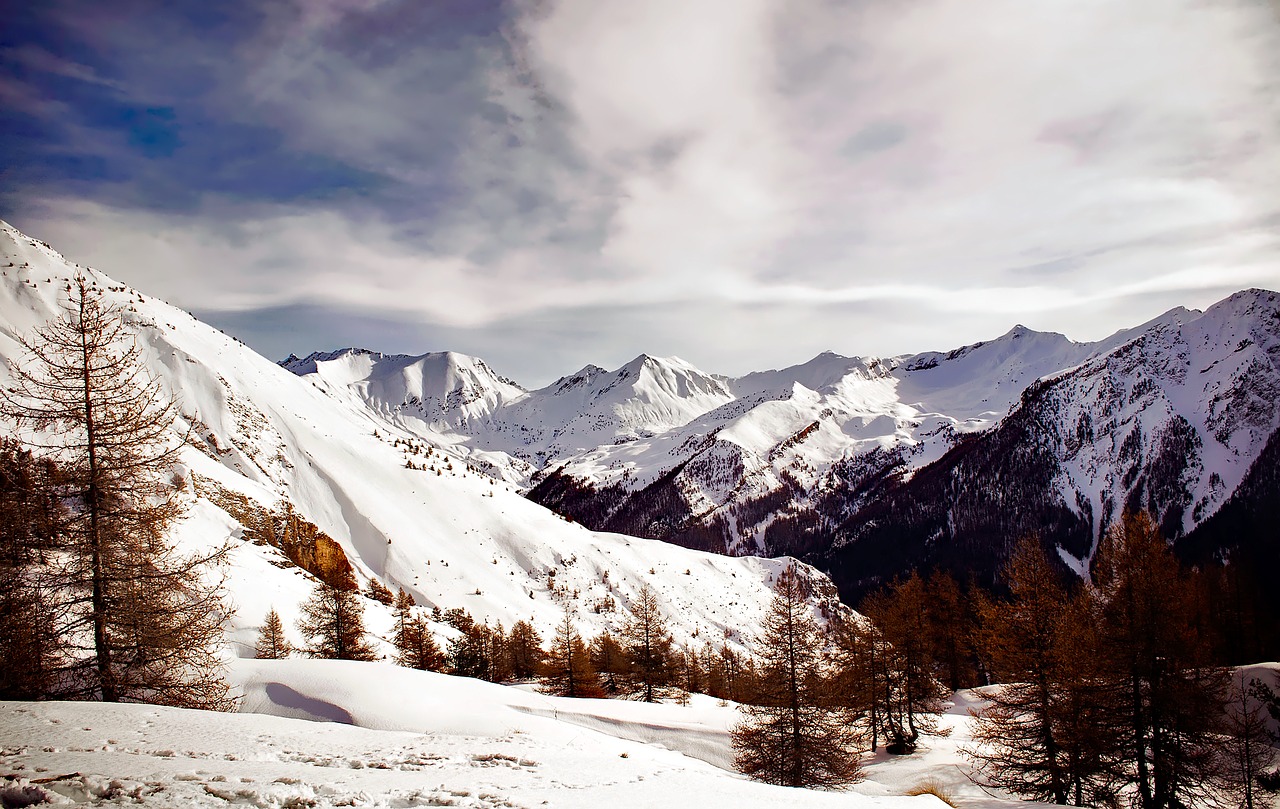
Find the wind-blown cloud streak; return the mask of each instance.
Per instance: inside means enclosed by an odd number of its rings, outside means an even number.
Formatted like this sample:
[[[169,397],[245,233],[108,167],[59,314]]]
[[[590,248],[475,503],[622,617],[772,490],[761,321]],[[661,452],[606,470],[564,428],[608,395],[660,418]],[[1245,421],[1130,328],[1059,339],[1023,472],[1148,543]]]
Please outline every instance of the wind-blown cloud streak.
[[[371,323],[387,324],[385,350],[478,349],[499,368],[531,385],[588,362],[619,363],[639,352],[674,353],[724,373],[801,360],[821,350],[885,354],[947,347],[1000,334],[1016,321],[1092,340],[1174,305],[1202,306],[1243,286],[1280,287],[1280,23],[1274,5],[1246,0],[1021,3],[1017,0],[608,2],[582,0],[406,5],[383,0],[333,0],[211,12],[59,7],[17,20],[12,41],[0,39],[0,95],[14,111],[2,215],[80,260],[214,318],[272,356],[377,339]]]

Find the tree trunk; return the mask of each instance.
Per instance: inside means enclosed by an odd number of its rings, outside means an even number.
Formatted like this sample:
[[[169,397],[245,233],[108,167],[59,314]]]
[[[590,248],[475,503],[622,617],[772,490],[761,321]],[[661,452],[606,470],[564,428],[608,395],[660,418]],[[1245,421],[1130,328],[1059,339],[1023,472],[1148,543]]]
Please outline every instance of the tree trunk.
[[[95,427],[88,341],[88,335],[81,331],[81,342],[83,402],[88,458],[88,484],[86,502],[89,518],[88,542],[90,546],[92,619],[94,634],[96,664],[103,702],[119,702],[119,696],[114,682],[107,626],[106,588],[100,515],[101,509],[98,464],[96,454],[97,439]],[[81,323],[85,315],[83,297],[79,306]]]

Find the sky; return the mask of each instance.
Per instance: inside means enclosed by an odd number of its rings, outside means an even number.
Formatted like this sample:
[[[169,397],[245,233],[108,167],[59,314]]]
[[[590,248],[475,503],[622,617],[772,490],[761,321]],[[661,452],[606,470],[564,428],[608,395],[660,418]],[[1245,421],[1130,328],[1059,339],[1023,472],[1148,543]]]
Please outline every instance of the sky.
[[[526,385],[540,385],[589,363],[615,368],[638,354],[677,355],[708,371],[732,374],[799,363],[824,350],[863,356],[946,349],[1000,335],[1017,323],[1091,341],[1180,305],[1200,309],[1244,287],[1280,288],[1280,0],[428,0],[275,0],[271,3],[50,0],[5,6],[0,34],[0,217],[79,261],[189,310],[273,358],[353,345],[391,352],[464,351]]]

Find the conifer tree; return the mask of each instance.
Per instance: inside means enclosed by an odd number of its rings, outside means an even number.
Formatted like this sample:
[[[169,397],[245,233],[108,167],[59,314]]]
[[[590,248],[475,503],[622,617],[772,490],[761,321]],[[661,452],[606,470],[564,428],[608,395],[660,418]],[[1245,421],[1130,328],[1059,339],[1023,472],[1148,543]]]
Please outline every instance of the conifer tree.
[[[893,680],[887,667],[890,661],[891,649],[883,634],[871,621],[864,619],[835,625],[832,630],[832,639],[837,648],[836,658],[839,668],[837,679],[842,704],[850,711],[851,719],[856,719],[866,730],[872,752],[878,752],[882,738],[887,741],[883,728],[886,723],[883,717],[888,713],[893,702]]]
[[[166,531],[183,509],[173,471],[182,439],[176,432],[178,405],[150,373],[122,308],[105,303],[97,285],[81,274],[67,284],[61,315],[22,341],[28,361],[10,365],[13,387],[3,392],[3,414],[33,428],[32,447],[62,467],[61,488],[68,508],[60,528],[66,539],[57,589],[65,598],[54,610],[68,619],[57,629],[73,649],[64,680],[80,684],[66,694],[110,701],[145,701],[186,707],[225,708],[231,705],[218,654],[223,640],[222,622],[227,612],[220,587],[208,584],[207,568],[223,561],[230,548],[226,544],[198,554],[180,554],[166,538]]]
[[[1214,783],[1220,726],[1224,712],[1226,673],[1207,665],[1208,640],[1197,624],[1192,602],[1193,582],[1181,569],[1152,517],[1144,513],[1127,513],[1106,533],[1096,560],[1096,578],[1102,602],[1101,619],[1108,675],[1116,686],[1116,702],[1111,708],[1126,721],[1127,777],[1135,784],[1139,809],[1172,809],[1210,798]]]
[[[642,587],[633,604],[630,618],[622,632],[623,644],[627,655],[628,691],[645,702],[654,702],[667,694],[674,674],[672,670],[672,640],[666,628],[666,623],[656,595],[647,584]]]
[[[754,684],[755,674],[751,659],[740,654],[725,642],[721,646],[718,656],[719,663],[723,670],[725,686],[725,699],[741,702],[745,700],[751,691]]]
[[[415,618],[414,611],[415,603],[413,599],[403,588],[399,588],[393,602],[396,624],[393,645],[400,649],[411,624]]]
[[[384,605],[389,606],[393,606],[395,602],[395,597],[388,588],[375,578],[371,578],[368,583],[367,592],[367,597]]]
[[[930,630],[930,653],[938,668],[937,675],[952,692],[980,684],[974,664],[970,641],[974,634],[974,619],[968,598],[950,573],[936,570],[925,582],[926,608]]]
[[[708,641],[704,643],[700,657],[703,668],[703,683],[706,694],[720,700],[728,700],[728,686],[725,663],[713,645]]]
[[[49,590],[50,579],[47,558],[57,549],[60,508],[52,464],[38,462],[33,455],[8,438],[0,437],[0,649],[4,650],[4,664],[0,666],[0,700],[32,700],[57,696],[57,669],[65,660],[67,642],[59,630],[55,594]]]
[[[589,652],[592,665],[598,674],[603,689],[611,697],[623,691],[627,681],[628,671],[627,657],[624,649],[612,633],[605,629],[591,641]]]
[[[508,638],[508,654],[510,659],[512,676],[517,680],[527,680],[537,676],[543,661],[542,640],[536,630],[530,622],[522,620],[514,624]]]
[[[880,703],[876,717],[888,751],[896,755],[914,751],[921,734],[944,735],[939,729],[937,718],[945,709],[946,690],[935,676],[936,665],[931,654],[925,589],[922,579],[914,572],[907,580],[895,582],[887,591],[868,598],[863,605],[863,611],[873,622],[885,641],[882,671],[884,678],[878,687]]]
[[[683,646],[678,649],[675,654],[675,659],[678,669],[677,686],[680,692],[678,696],[682,701],[687,703],[689,694],[703,692],[705,675],[702,662],[697,652],[693,647]]]
[[[397,650],[397,661],[399,665],[419,670],[430,671],[441,671],[445,663],[445,658],[434,638],[429,626],[423,618],[414,614],[414,601],[401,587],[395,599],[396,627],[393,642]]]
[[[785,786],[838,788],[860,779],[857,734],[836,698],[823,661],[823,641],[802,584],[792,567],[778,579],[758,652],[761,662],[755,691],[749,704],[742,706],[744,719],[731,730],[737,768],[755,779]]]
[[[317,579],[310,597],[304,602],[298,628],[307,641],[306,653],[313,657],[327,659],[370,661],[378,659],[376,652],[367,639],[363,621],[364,606],[354,577],[349,575],[337,586]]]
[[[282,621],[278,613],[272,608],[268,613],[260,630],[258,640],[255,646],[255,657],[259,659],[283,659],[289,657],[293,651],[292,646],[285,635]]]
[[[493,661],[492,654],[491,630],[485,625],[470,620],[468,615],[468,620],[459,627],[461,634],[449,641],[447,649],[448,670],[451,674],[478,679],[491,680],[493,675],[492,668]]]
[[[596,673],[592,667],[588,648],[575,628],[570,610],[567,605],[547,655],[543,670],[542,688],[547,693],[559,696],[582,698],[594,698],[603,696]]]
[[[1224,792],[1232,797],[1241,809],[1253,809],[1264,802],[1259,783],[1271,770],[1280,755],[1273,744],[1279,740],[1270,730],[1265,711],[1268,696],[1275,697],[1260,679],[1247,680],[1245,672],[1241,671],[1233,676],[1228,700],[1223,742],[1220,753],[1220,780]]]
[[[415,617],[409,624],[406,633],[401,640],[403,645],[398,646],[398,664],[418,670],[439,672],[445,670],[447,662],[446,656],[437,643],[428,623],[422,617]]]
[[[1026,798],[1064,804],[1091,805],[1112,796],[1115,785],[1116,738],[1120,729],[1111,725],[1112,713],[1105,709],[1107,692],[1097,662],[1101,653],[1098,639],[1090,630],[1097,624],[1085,590],[1073,597],[1064,586],[1037,537],[1030,536],[1019,541],[1004,571],[1011,598],[1003,602],[986,601],[980,605],[980,642],[1002,686],[988,693],[989,704],[976,714],[975,747],[965,752],[977,761],[988,782]]]
[[[502,624],[498,622],[492,629],[485,625],[486,630],[485,641],[487,645],[487,654],[489,662],[487,680],[496,683],[503,683],[510,682],[513,678],[513,669],[511,657],[509,640]]]

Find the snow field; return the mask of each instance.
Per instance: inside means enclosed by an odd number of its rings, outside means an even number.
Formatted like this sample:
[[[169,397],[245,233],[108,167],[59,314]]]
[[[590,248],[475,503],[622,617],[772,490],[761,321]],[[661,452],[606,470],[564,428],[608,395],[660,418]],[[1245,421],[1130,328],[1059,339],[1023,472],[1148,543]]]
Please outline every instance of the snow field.
[[[902,793],[934,773],[950,785],[955,771],[951,739],[919,755],[868,766],[869,779],[846,792],[795,790],[756,783],[723,768],[732,758],[727,732],[738,712],[696,695],[689,706],[552,698],[522,689],[377,664],[330,661],[241,661],[232,666],[244,713],[222,714],[147,706],[88,703],[0,703],[0,774],[8,773],[1,790],[40,789],[54,806],[94,803],[140,804],[153,807],[212,806],[303,807],[307,806],[624,807],[941,807],[934,797],[902,797]],[[994,806],[985,795],[957,784],[955,794],[962,806]]]

